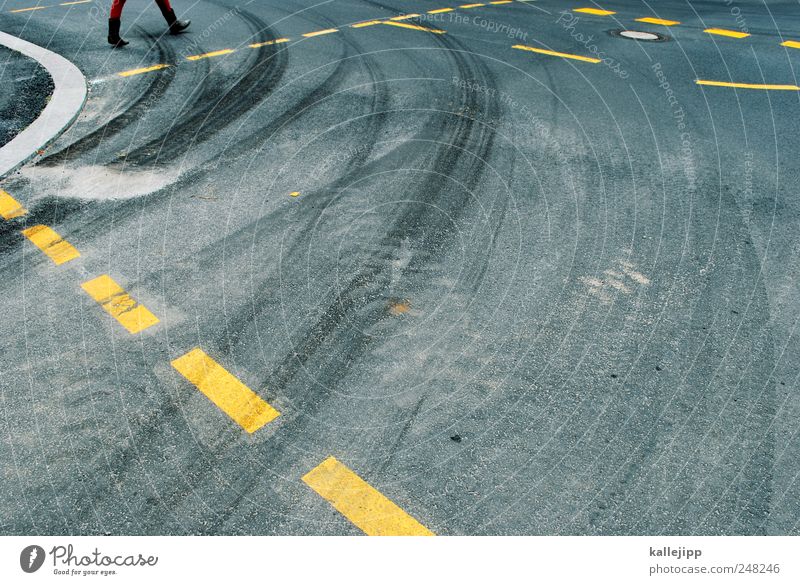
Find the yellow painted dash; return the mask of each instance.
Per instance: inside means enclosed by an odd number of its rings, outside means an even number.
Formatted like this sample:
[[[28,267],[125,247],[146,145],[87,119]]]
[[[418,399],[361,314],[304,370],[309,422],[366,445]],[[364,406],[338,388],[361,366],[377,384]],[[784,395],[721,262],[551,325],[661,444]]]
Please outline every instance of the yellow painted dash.
[[[375,489],[347,467],[333,457],[329,457],[301,478],[307,485],[327,501],[351,522],[369,536],[434,536],[432,532]]]
[[[246,431],[252,434],[281,414],[199,348],[195,348],[183,356],[172,361],[172,366],[194,385],[216,405]]]
[[[67,6],[80,4],[89,3],[93,1],[94,0],[75,0],[77,1],[64,2],[59,5],[63,6]]]
[[[300,192],[296,191],[295,192],[291,192],[290,195],[292,197],[296,197],[300,196]]]
[[[417,25],[401,22],[384,21],[383,24],[407,29],[414,30],[422,31],[437,34],[443,34],[446,32],[444,30],[436,29],[429,28]]]
[[[584,13],[589,14],[601,16],[606,16],[616,14],[616,12],[607,10],[592,8],[580,8],[578,9],[574,9],[574,12]]]
[[[146,308],[134,299],[118,284],[109,275],[103,275],[83,283],[80,287],[108,313],[112,316],[132,335],[159,323],[159,319]]]
[[[249,47],[252,48],[258,48],[264,46],[272,45],[277,44],[289,42],[291,40],[288,38],[280,38],[278,39],[250,44]]]
[[[11,10],[8,12],[15,13],[19,13],[23,12],[39,10],[47,8],[49,6],[34,6],[36,7],[23,8],[19,9]]]
[[[459,8],[464,9],[468,9],[477,7],[481,7],[487,5],[484,3],[474,3],[470,4],[460,5]]]
[[[224,49],[202,54],[187,56],[186,59],[192,61],[196,61],[202,59],[214,57],[229,54],[235,51],[232,49]]]
[[[454,10],[454,8],[442,8],[440,9],[436,9],[427,11],[428,14],[437,14],[442,13],[449,12]]]
[[[578,55],[564,53],[533,47],[522,45],[514,45],[512,48],[533,52],[546,55],[571,59],[592,63],[601,63],[600,59]]]
[[[26,214],[27,210],[8,193],[4,190],[0,189],[0,214],[4,219],[8,220],[22,216]]]
[[[61,236],[48,226],[42,225],[37,225],[21,231],[23,235],[41,250],[57,265],[63,264],[80,256],[79,251],[66,241],[61,238]]]
[[[800,87],[796,85],[766,84],[755,84],[743,83],[727,82],[703,80],[696,80],[696,84],[700,85],[748,89],[771,90],[800,91]]]
[[[509,4],[513,3],[513,0],[496,0],[491,2],[488,4],[494,5],[498,5]]]
[[[375,25],[380,24],[383,22],[379,20],[370,20],[372,21],[368,21],[357,23],[350,26],[353,28],[361,28]]]
[[[636,19],[637,22],[640,22],[665,26],[673,26],[681,24],[679,21],[675,21],[651,17],[645,17]]]
[[[782,43],[781,42],[781,46],[800,49],[800,42],[796,41],[789,40]]]
[[[751,34],[743,32],[725,29],[713,28],[709,28],[704,30],[705,33],[735,38],[742,38],[749,37]]]
[[[157,64],[152,66],[119,72],[117,75],[123,77],[128,77],[150,72],[160,70],[170,66],[167,64]]]
[[[420,14],[403,14],[405,15],[401,15],[390,18],[389,20],[394,21],[398,21],[410,19],[415,18],[417,18],[421,16]]]
[[[339,29],[333,28],[328,28],[330,29],[326,29],[312,32],[306,33],[301,36],[305,37],[312,37],[338,32]]]

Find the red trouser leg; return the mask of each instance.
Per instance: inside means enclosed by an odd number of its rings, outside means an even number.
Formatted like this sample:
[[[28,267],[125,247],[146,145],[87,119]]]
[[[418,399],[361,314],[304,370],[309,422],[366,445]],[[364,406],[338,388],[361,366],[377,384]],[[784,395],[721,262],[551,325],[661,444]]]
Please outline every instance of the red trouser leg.
[[[110,14],[110,18],[115,19],[120,19],[124,5],[126,0],[113,0],[111,5]]]

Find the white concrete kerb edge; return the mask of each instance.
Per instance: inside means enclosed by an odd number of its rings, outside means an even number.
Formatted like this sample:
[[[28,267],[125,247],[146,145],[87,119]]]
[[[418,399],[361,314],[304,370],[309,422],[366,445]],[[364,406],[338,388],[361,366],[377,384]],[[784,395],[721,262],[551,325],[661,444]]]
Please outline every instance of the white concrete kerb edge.
[[[87,84],[84,75],[74,64],[58,54],[9,34],[0,31],[0,45],[23,54],[35,60],[46,69],[53,81],[54,89],[51,99],[37,119],[0,150],[0,179],[13,172],[28,161],[65,131],[77,117],[84,105],[87,95]]]

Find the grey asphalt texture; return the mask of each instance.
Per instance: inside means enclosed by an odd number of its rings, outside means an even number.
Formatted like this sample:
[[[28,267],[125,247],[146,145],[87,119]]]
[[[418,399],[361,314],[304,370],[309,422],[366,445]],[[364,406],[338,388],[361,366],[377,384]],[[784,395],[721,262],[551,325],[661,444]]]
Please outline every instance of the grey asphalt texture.
[[[447,31],[441,35],[389,26],[347,27],[355,22],[457,5],[417,0],[247,3],[174,0],[177,14],[193,19],[188,33],[170,37],[154,4],[129,2],[122,19],[127,48],[112,51],[105,42],[107,4],[94,3],[0,16],[0,27],[72,59],[90,81],[90,97],[77,123],[40,158],[1,185],[29,209],[30,215],[0,225],[0,534],[360,534],[359,530],[299,479],[331,454],[437,534],[797,534],[800,530],[798,218],[798,93],[697,86],[695,79],[795,85],[800,51],[780,46],[781,38],[800,40],[800,22],[794,2],[736,1],[737,14],[724,2],[658,2],[656,15],[683,23],[670,28],[634,22],[655,10],[641,1],[608,0],[611,17],[559,14],[590,3],[548,0],[478,8],[406,21]],[[170,362],[198,345],[283,414],[250,436],[169,366]],[[81,290],[80,283],[107,272],[162,321],[138,335],[130,335]],[[58,267],[20,235],[21,227],[47,223],[82,252],[79,259]],[[601,50],[608,61],[594,64],[512,49],[517,43],[581,55]],[[641,43],[608,34],[624,27],[668,34],[665,42]],[[714,37],[702,31],[708,26],[750,30],[748,39]],[[115,73],[158,62],[172,67],[123,79]],[[228,48],[237,52],[189,62],[185,56]],[[251,49],[247,44],[287,37],[291,42]],[[308,39],[301,34],[330,27],[340,32]],[[499,25],[519,28],[515,39]]]
[[[4,90],[0,93],[0,148],[6,144],[38,117],[46,105],[54,89],[53,83],[46,70],[34,60],[4,47],[0,47],[0,82]]]

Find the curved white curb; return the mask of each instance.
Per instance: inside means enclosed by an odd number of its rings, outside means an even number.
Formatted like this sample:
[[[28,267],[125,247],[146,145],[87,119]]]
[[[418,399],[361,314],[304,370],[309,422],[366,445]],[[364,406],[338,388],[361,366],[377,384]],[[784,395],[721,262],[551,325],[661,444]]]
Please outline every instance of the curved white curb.
[[[36,155],[39,150],[45,147],[65,131],[78,115],[84,105],[87,94],[86,79],[76,66],[60,55],[49,50],[0,31],[0,45],[23,54],[35,60],[46,69],[53,81],[54,91],[49,102],[38,118],[12,140],[0,149],[0,178],[4,177],[18,168]]]

